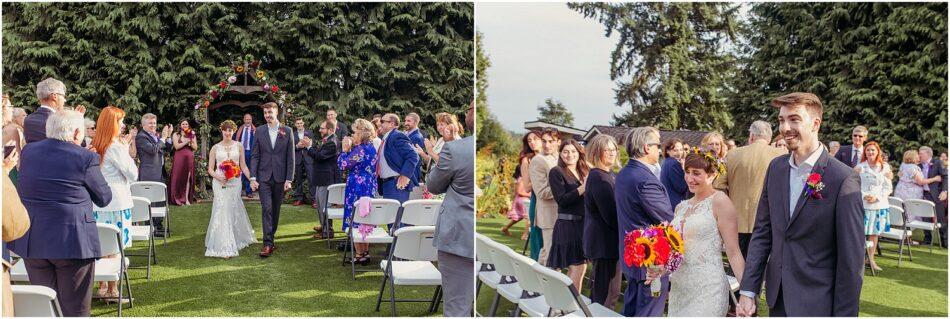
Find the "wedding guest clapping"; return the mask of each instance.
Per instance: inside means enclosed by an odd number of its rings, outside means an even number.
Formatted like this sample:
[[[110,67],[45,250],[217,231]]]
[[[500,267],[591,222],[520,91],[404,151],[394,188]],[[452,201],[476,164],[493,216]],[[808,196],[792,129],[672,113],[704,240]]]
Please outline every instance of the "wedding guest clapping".
[[[869,261],[872,268],[878,271],[882,270],[876,263],[874,258],[879,236],[890,228],[889,215],[889,203],[888,198],[892,191],[892,179],[893,175],[890,165],[883,160],[881,148],[877,143],[872,141],[864,144],[861,161],[854,169],[860,174],[864,213],[864,222],[865,234],[873,245],[869,249]]]
[[[62,110],[50,115],[45,135],[50,138],[30,143],[23,149],[19,188],[21,199],[29,214],[32,222],[31,229],[21,238],[10,243],[12,250],[24,259],[28,275],[32,284],[46,286],[56,291],[64,316],[75,317],[89,316],[95,260],[101,256],[98,232],[93,214],[93,205],[104,207],[112,201],[112,191],[100,171],[100,156],[79,146],[84,136],[83,115],[77,111]]]
[[[172,135],[173,146],[175,150],[172,167],[170,186],[171,203],[175,205],[190,205],[195,202],[194,186],[195,182],[195,161],[194,152],[198,149],[197,136],[188,119],[179,122],[178,131]]]

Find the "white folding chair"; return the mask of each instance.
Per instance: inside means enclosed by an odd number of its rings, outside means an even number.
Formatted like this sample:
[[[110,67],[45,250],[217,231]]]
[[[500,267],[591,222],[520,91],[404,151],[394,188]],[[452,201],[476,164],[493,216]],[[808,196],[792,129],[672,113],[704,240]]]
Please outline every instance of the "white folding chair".
[[[329,226],[329,220],[338,220],[342,221],[344,218],[345,192],[345,183],[328,185],[327,190],[327,198],[324,209],[324,213],[320,215],[322,218],[321,222],[323,229],[324,238],[328,238],[332,230]],[[330,247],[333,240],[328,239],[326,242],[328,247]],[[331,207],[331,205],[337,205],[341,207]]]
[[[101,252],[102,256],[119,255],[119,258],[100,258],[95,263],[95,267],[94,282],[118,282],[119,295],[117,298],[118,310],[117,315],[121,317],[123,305],[122,301],[125,296],[125,289],[128,293],[129,306],[131,309],[134,305],[131,288],[127,272],[128,260],[125,255],[119,228],[111,224],[97,223]]]
[[[888,199],[890,207],[891,206],[895,206],[900,207],[903,211],[903,205],[904,201],[900,198],[892,196],[891,195]]]
[[[130,184],[130,187],[132,196],[144,197],[150,201],[152,218],[164,218],[165,227],[163,229],[163,246],[167,246],[167,239],[170,235],[171,221],[170,215],[167,204],[167,188],[164,183],[147,181],[138,181]]]
[[[912,230],[918,229],[931,232],[932,238],[930,246],[930,252],[933,252],[933,247],[935,242],[940,240],[939,229],[943,226],[936,221],[935,203],[926,200],[916,199],[909,199],[904,202],[904,209],[908,216],[905,225]],[[918,217],[923,218],[926,220],[931,220],[931,222],[918,220],[914,220],[913,217]]]
[[[514,269],[513,263],[509,257],[507,250],[512,250],[508,247],[492,240],[489,244],[491,257],[497,272],[501,275],[501,279],[496,286],[496,293],[493,300],[489,315],[490,317],[494,317],[501,297],[503,297],[516,305],[524,292],[520,285]]]
[[[359,272],[376,271],[369,269],[363,269],[357,270],[355,266],[355,244],[391,244],[394,238],[383,228],[395,222],[397,213],[400,207],[400,203],[396,200],[388,199],[371,199],[370,213],[366,217],[359,216],[359,200],[354,206],[353,212],[350,215],[350,221],[347,233],[349,240],[347,241],[349,248],[352,279],[355,280],[355,274],[358,270]],[[355,223],[362,225],[369,225],[376,226],[371,233],[365,236],[365,237],[352,227]]]
[[[391,306],[391,315],[396,317],[396,302],[430,302],[428,313],[433,313],[438,307],[441,294],[442,281],[440,272],[432,262],[438,260],[438,253],[433,245],[435,226],[406,226],[395,231],[392,250],[387,259],[380,262],[380,268],[385,272],[378,298],[376,308],[378,313],[382,302],[383,293],[388,281],[390,288],[388,301]],[[395,296],[395,288],[397,286],[436,286],[432,299],[428,300],[419,299],[407,300],[397,300]]]
[[[547,316],[554,316],[558,314],[569,317],[621,317],[623,316],[597,303],[593,303],[589,304],[585,303],[580,294],[574,286],[571,279],[567,276],[555,270],[550,269],[539,264],[536,264],[532,266],[536,273],[543,289],[542,295],[549,307]]]
[[[131,219],[132,225],[128,226],[130,239],[132,242],[139,241],[148,241],[148,248],[146,256],[148,259],[145,267],[147,271],[146,279],[150,279],[150,270],[153,262],[157,264],[156,252],[154,248],[154,229],[151,223],[152,214],[151,213],[151,203],[148,199],[143,197],[133,196],[133,207],[131,213]],[[127,254],[127,256],[144,256],[140,255]],[[148,223],[143,225],[140,223]]]
[[[522,311],[532,317],[542,317],[547,314],[549,307],[546,302],[541,293],[543,290],[539,278],[532,267],[538,262],[523,255],[517,253],[513,250],[505,250],[512,265],[519,283],[524,292],[521,296],[517,303],[518,305],[512,317],[520,317]]]
[[[17,282],[29,284],[30,282],[25,266],[25,262],[22,258],[18,258],[15,262],[10,270],[10,278],[11,282]],[[11,251],[11,255],[15,255],[12,253]]]
[[[436,222],[442,202],[442,200],[433,200],[418,199],[414,200],[408,200],[402,204],[402,212],[396,223],[398,225],[407,224],[405,225],[422,226],[434,226]]]
[[[487,242],[492,240],[487,237],[477,232],[475,233],[476,269],[478,269],[477,275],[479,280],[476,284],[476,301],[481,287],[483,283],[493,290],[497,288],[497,284],[501,281],[501,276],[496,270],[490,252],[491,248]]]
[[[896,206],[892,204],[889,208],[889,219],[891,226],[890,230],[884,232],[880,235],[880,239],[888,239],[897,241],[899,245],[898,252],[899,256],[897,266],[899,268],[901,264],[903,251],[906,244],[911,262],[912,260],[912,251],[910,248],[911,233],[906,226],[904,211],[901,207]]]
[[[56,292],[52,289],[44,286],[34,285],[13,285],[11,288],[13,299],[14,317],[63,317],[59,302],[56,298]]]

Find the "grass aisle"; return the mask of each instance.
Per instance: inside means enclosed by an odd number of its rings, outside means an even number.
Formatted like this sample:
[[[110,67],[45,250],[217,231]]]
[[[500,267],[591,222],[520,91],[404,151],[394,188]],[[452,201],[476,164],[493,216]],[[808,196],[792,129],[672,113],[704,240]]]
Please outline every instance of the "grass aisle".
[[[358,273],[355,281],[351,279],[349,265],[341,266],[341,252],[311,237],[316,218],[314,209],[307,206],[296,207],[289,205],[282,206],[276,241],[277,250],[270,258],[262,259],[258,256],[262,244],[253,244],[240,252],[240,256],[229,260],[204,257],[205,235],[211,212],[211,203],[181,207],[173,206],[171,210],[173,235],[164,248],[159,238],[156,246],[159,263],[152,268],[152,279],[146,280],[146,269],[129,269],[136,307],[123,309],[123,316],[248,316],[269,317],[292,316],[389,316],[389,303],[383,303],[380,312],[375,312],[375,306],[382,279],[382,272]],[[396,287],[396,297],[402,299],[430,299],[435,287]],[[397,303],[397,316],[425,316],[428,303]],[[261,241],[261,213],[260,204],[246,203],[249,217],[258,240]],[[93,316],[115,316],[116,306],[93,301]],[[377,270],[384,247],[373,247],[371,267]],[[144,254],[146,242],[135,242],[130,252]],[[144,265],[145,257],[132,257],[132,266]],[[436,314],[441,316],[441,307]]]
[[[913,263],[907,258],[906,251],[900,268],[896,268],[897,261],[896,244],[884,243],[882,247],[896,252],[885,251],[885,257],[877,257],[877,262],[885,270],[872,277],[869,270],[865,273],[860,302],[860,316],[879,316],[898,317],[911,316],[948,317],[947,279],[948,255],[946,249],[935,249],[932,254],[927,247],[915,247]],[[511,229],[512,237],[504,236],[499,230],[509,221],[503,217],[494,218],[478,218],[476,231],[511,247],[518,252],[522,251],[525,243],[519,239],[525,226],[522,222],[517,224]],[[490,307],[494,291],[484,285],[477,299],[476,310],[480,313],[486,315]],[[502,316],[516,307],[502,297],[497,315]],[[767,315],[764,301],[759,300],[759,315]],[[589,295],[589,289],[585,282],[584,293]],[[917,237],[923,237],[918,232]]]

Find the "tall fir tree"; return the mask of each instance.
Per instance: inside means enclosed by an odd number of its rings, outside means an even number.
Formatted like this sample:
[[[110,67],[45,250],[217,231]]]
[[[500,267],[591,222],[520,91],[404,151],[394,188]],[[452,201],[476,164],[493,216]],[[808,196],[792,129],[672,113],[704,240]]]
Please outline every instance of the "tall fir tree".
[[[619,84],[615,90],[617,106],[631,109],[614,119],[615,124],[632,126],[651,125],[663,129],[687,129],[704,130],[729,128],[733,119],[726,111],[723,84],[734,59],[726,49],[726,44],[734,37],[736,5],[723,3],[698,3],[638,2],[634,3],[571,3],[567,6],[587,17],[596,19],[605,26],[607,37],[617,32],[619,40],[612,54],[610,77]]]
[[[836,140],[848,145],[853,126],[864,125],[870,130],[869,139],[879,141],[895,164],[903,151],[925,144],[943,150],[947,144],[947,56],[948,20],[946,3],[758,3],[753,6],[748,30],[749,48],[732,85],[730,109],[737,117],[736,134],[740,134],[755,119],[765,119],[775,123],[776,110],[768,104],[772,98],[794,91],[804,91],[816,94],[823,100],[825,107],[821,135],[822,141]]]

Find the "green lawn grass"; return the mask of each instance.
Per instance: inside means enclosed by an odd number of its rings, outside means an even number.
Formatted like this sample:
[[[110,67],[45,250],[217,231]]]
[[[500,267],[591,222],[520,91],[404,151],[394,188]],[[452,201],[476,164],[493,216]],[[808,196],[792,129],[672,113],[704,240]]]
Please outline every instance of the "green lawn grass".
[[[375,305],[382,278],[382,272],[358,273],[355,281],[351,279],[349,264],[341,266],[341,252],[311,237],[316,218],[315,210],[307,206],[295,207],[287,204],[282,207],[276,241],[277,251],[269,258],[263,259],[258,256],[262,244],[253,244],[240,252],[240,256],[229,260],[204,257],[204,239],[211,212],[210,202],[186,207],[171,207],[173,235],[163,247],[160,240],[157,245],[158,264],[153,266],[151,280],[145,280],[146,269],[129,269],[135,304],[134,308],[123,309],[123,316],[255,316],[259,317],[314,316],[357,317],[390,315],[388,302],[383,304],[380,312],[375,312]],[[397,299],[420,299],[431,298],[435,287],[396,287]],[[397,303],[397,316],[425,316],[428,303]],[[257,238],[261,240],[261,213],[260,204],[247,202],[247,210]],[[116,305],[106,305],[100,301],[93,301],[93,316],[116,316]],[[384,247],[373,247],[371,268],[377,269]],[[130,252],[143,253],[146,246],[144,242],[135,242]],[[144,265],[145,257],[132,257],[133,266]],[[441,309],[435,315],[441,315]]]
[[[872,277],[869,270],[865,273],[860,305],[860,316],[877,316],[900,317],[909,316],[948,317],[947,256],[947,249],[934,249],[932,254],[927,247],[914,247],[914,259],[911,263],[905,253],[901,268],[897,268],[896,244],[885,243],[881,246],[894,252],[885,251],[885,257],[877,257],[877,262],[885,270]],[[505,217],[478,218],[476,231],[521,252],[525,243],[519,239],[524,228],[524,223],[516,224],[512,229],[512,237],[504,236],[499,229],[509,221]],[[495,292],[484,285],[477,299],[476,310],[481,314],[487,315]],[[502,298],[496,315],[504,316],[516,306]],[[759,299],[759,315],[768,315],[764,301]],[[589,295],[589,288],[585,284],[584,293]],[[617,305],[618,312],[623,306]]]

